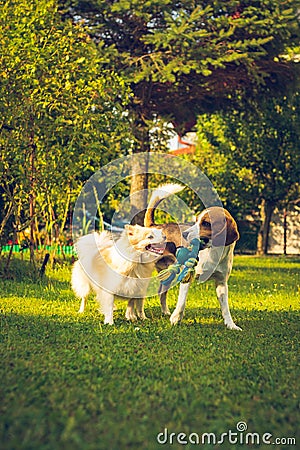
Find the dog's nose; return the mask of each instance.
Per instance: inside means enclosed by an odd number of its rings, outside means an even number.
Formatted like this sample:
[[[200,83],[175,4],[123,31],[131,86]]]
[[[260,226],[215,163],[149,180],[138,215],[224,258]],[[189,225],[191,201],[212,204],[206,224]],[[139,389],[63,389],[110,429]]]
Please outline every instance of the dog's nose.
[[[175,255],[177,250],[177,248],[174,242],[170,242],[170,241],[166,243],[166,250]]]
[[[189,237],[188,236],[189,232],[183,232],[182,235],[185,240]]]

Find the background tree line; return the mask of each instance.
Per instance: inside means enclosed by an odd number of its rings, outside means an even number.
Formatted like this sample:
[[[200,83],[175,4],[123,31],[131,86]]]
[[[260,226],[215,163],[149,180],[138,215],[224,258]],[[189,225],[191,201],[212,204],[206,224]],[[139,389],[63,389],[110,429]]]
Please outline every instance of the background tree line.
[[[124,150],[123,146],[127,137],[127,122],[122,115],[130,94],[125,82],[113,70],[106,69],[96,46],[84,27],[69,20],[63,20],[55,2],[46,0],[29,2],[23,0],[15,2],[2,2],[0,35],[1,49],[1,115],[0,155],[1,207],[0,237],[2,241],[7,238],[7,233],[14,239],[29,231],[31,248],[40,241],[39,230],[42,226],[47,241],[61,239],[74,202],[85,180],[100,166]]]
[[[119,155],[161,148],[164,136],[163,130],[153,145],[152,130],[171,121],[180,135],[196,127],[201,144],[193,160],[210,176],[228,204],[242,211],[251,204],[253,209],[264,209],[266,220],[261,232],[266,236],[269,209],[295,195],[299,165],[297,138],[297,67],[295,55],[299,41],[298,1],[196,1],[153,0],[141,2],[136,0],[55,1],[45,0],[28,2],[20,1],[1,1],[1,87],[1,160],[1,214],[0,237],[3,242],[5,231],[15,234],[30,226],[32,248],[38,234],[38,224],[43,223],[49,237],[57,238],[64,229],[74,200],[86,179],[100,166]],[[148,186],[147,175],[133,176],[130,185],[131,193]],[[135,197],[137,203],[131,206],[136,211],[145,209],[146,197]],[[265,163],[268,158],[279,163],[272,166]],[[137,214],[137,221],[142,221],[142,214]]]
[[[257,216],[261,223],[258,233],[257,249],[259,253],[267,253],[271,218],[276,207],[282,210],[287,210],[300,196],[299,188],[300,170],[300,118],[299,114],[300,100],[298,91],[272,98],[267,92],[259,100],[249,99],[244,100],[240,108],[216,114],[207,115],[200,115],[198,119],[198,149],[194,158],[218,188],[218,192],[224,203],[234,212],[236,217],[241,219],[246,213]]]

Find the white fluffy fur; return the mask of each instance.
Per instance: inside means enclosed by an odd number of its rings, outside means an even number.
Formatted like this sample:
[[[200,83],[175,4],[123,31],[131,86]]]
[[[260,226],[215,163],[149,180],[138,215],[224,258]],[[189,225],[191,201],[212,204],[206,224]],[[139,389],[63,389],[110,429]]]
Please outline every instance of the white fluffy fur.
[[[151,251],[145,247],[151,245],[160,244],[165,241],[165,237],[161,231],[137,226],[127,226],[120,239],[115,243],[108,232],[87,234],[78,240],[76,247],[79,259],[74,265],[72,273],[72,287],[77,296],[81,299],[80,314],[84,311],[87,297],[91,290],[95,291],[97,300],[104,315],[104,323],[113,324],[113,317],[114,295],[130,298],[125,316],[131,320],[135,319],[134,304],[136,303],[138,316],[144,319],[143,298],[146,294],[151,275],[155,264],[156,259]]]

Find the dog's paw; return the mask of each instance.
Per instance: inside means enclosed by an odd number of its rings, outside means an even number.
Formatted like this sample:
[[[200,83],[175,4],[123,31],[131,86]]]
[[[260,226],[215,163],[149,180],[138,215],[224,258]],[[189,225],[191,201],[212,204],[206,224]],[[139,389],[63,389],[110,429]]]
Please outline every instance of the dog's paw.
[[[148,320],[148,319],[144,312],[142,313],[137,313],[137,315],[138,319],[143,320]]]
[[[169,308],[165,308],[167,309],[162,309],[162,314],[166,316],[171,316],[171,312],[170,312]]]
[[[242,330],[242,328],[241,328],[234,323],[235,322],[231,322],[229,323],[225,323],[226,327],[231,330],[243,331]]]
[[[175,311],[174,311],[170,318],[170,321],[172,325],[176,325],[177,324],[182,320],[183,314],[178,313]]]
[[[104,321],[104,325],[108,325],[112,326],[114,323],[112,319],[106,319],[105,317]]]
[[[137,317],[134,312],[128,311],[127,309],[125,316],[125,318],[129,321],[137,321]]]

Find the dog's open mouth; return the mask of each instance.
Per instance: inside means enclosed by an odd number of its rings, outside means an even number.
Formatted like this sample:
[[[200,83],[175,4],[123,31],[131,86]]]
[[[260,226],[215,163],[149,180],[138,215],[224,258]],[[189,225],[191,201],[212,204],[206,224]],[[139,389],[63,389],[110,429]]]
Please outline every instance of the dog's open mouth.
[[[145,249],[150,252],[160,255],[162,255],[164,251],[165,247],[165,244],[148,244]]]

